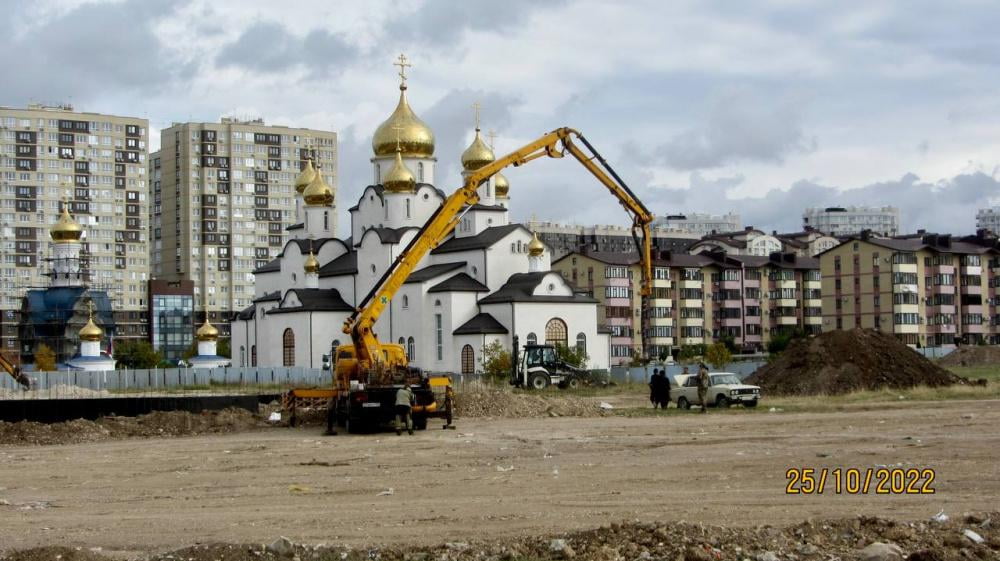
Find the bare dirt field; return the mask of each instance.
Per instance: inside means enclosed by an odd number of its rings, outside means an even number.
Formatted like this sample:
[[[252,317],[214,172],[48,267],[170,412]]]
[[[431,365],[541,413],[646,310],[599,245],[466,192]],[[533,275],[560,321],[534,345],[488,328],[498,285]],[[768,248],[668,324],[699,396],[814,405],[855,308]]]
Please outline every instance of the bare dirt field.
[[[1000,400],[892,404],[827,413],[744,412],[631,417],[616,416],[457,420],[458,430],[444,431],[435,427],[411,437],[388,434],[322,437],[318,427],[268,429],[220,435],[122,440],[52,446],[0,446],[0,550],[59,545],[125,552],[154,552],[200,543],[269,543],[281,535],[300,543],[433,545],[448,542],[542,535],[593,528],[619,521],[666,522],[682,521],[737,527],[796,524],[808,519],[850,518],[863,515],[925,521],[941,509],[957,518],[962,512],[995,510],[1000,492]],[[786,469],[804,467],[874,467],[885,465],[936,469],[934,495],[785,495]]]

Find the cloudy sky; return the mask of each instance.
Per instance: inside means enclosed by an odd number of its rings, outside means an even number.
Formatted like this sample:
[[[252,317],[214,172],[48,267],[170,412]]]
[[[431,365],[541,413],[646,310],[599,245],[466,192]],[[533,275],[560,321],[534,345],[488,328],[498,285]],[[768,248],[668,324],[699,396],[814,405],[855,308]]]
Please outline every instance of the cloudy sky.
[[[0,52],[7,53],[0,105],[72,101],[76,109],[148,117],[156,146],[158,131],[175,121],[216,121],[220,116],[263,117],[268,123],[338,130],[340,134],[340,208],[350,207],[369,178],[370,133],[393,109],[398,91],[393,58],[403,51],[411,60],[410,105],[437,133],[438,186],[448,191],[458,186],[458,156],[471,139],[473,101],[482,103],[484,127],[497,130],[497,151],[504,153],[560,125],[581,129],[656,213],[739,211],[745,224],[784,231],[800,227],[803,207],[860,204],[893,204],[902,208],[904,228],[971,233],[976,208],[1000,201],[997,166],[1000,160],[1000,10],[994,1],[670,1],[487,1],[367,2],[226,0],[84,2],[59,0],[10,3],[0,24]],[[513,217],[581,223],[626,221],[592,179],[569,161],[545,161],[510,171]]]

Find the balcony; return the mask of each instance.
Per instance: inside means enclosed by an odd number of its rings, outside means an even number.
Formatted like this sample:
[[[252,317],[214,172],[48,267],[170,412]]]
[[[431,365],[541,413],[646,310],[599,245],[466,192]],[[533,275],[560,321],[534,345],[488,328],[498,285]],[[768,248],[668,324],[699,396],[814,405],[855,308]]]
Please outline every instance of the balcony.
[[[778,280],[773,283],[773,287],[779,289],[796,289],[796,280]]]
[[[674,345],[674,337],[650,337],[646,339],[646,343],[650,345]]]
[[[893,284],[893,293],[911,293],[915,294],[918,293],[918,284]]]
[[[797,299],[791,298],[781,298],[770,301],[777,307],[789,307],[793,308],[798,307],[799,303]]]
[[[705,342],[704,337],[680,337],[680,345],[692,345],[701,344]]]
[[[673,285],[671,280],[667,279],[653,279],[653,287],[665,288],[669,288]]]
[[[681,280],[677,283],[680,289],[690,288],[695,289],[701,289],[703,286],[703,280]]]
[[[893,332],[897,334],[917,334],[920,330],[920,326],[915,324],[895,324],[893,327]],[[954,326],[935,326],[938,327],[950,327],[954,330]]]
[[[821,289],[821,281],[817,280],[808,280],[803,283],[804,289]]]
[[[777,316],[775,317],[777,325],[785,326],[789,325],[793,326],[798,325],[799,322],[797,317],[793,316]]]
[[[701,299],[683,299],[679,301],[679,306],[682,308],[703,308],[703,303]]]
[[[704,326],[704,318],[681,318],[679,321],[679,325],[684,326],[700,326],[698,327]]]
[[[891,272],[912,273],[918,273],[918,265],[915,263],[894,263],[891,267]]]
[[[806,316],[804,319],[804,323],[807,325],[822,325],[822,316]]]
[[[741,282],[738,280],[723,280],[718,283],[719,288],[724,289],[732,289],[737,290],[741,289]]]
[[[716,324],[725,327],[742,327],[743,323],[742,318],[724,318],[717,320]]]
[[[912,313],[919,314],[919,304],[893,304],[893,313]]]

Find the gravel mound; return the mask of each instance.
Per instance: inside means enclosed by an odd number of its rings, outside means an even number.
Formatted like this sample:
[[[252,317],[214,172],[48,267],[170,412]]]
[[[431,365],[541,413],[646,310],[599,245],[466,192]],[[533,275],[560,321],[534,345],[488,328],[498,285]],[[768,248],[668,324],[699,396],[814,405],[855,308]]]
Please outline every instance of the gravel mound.
[[[776,360],[760,368],[747,379],[747,383],[759,385],[767,395],[837,395],[859,390],[872,390],[886,388],[899,389],[922,385],[935,387],[964,382],[964,380],[917,353],[891,335],[870,329],[834,330],[811,338],[794,340]]]
[[[515,390],[507,386],[495,386],[483,385],[479,387],[462,390],[456,393],[455,413],[458,418],[525,418],[558,416],[591,417],[601,416],[603,412],[597,400],[568,395],[560,395],[560,390],[554,389],[541,391]]]
[[[0,421],[0,445],[41,445],[68,444],[141,437],[167,437],[247,431],[266,424],[247,409],[229,408],[224,410],[195,413],[181,411],[155,412],[135,417],[104,417],[94,421],[82,419],[50,424],[27,421],[9,423]]]
[[[938,364],[943,367],[1000,365],[1000,347],[990,346],[962,346],[937,361]]]
[[[802,523],[781,528],[767,526],[732,528],[686,523],[614,523],[599,529],[558,535],[522,537],[466,542],[449,542],[434,547],[376,546],[354,548],[336,545],[306,545],[279,538],[269,544],[205,544],[147,556],[144,561],[270,561],[299,559],[305,561],[508,561],[521,559],[599,561],[666,560],[675,561],[769,560],[860,560],[863,551],[882,550],[899,551],[901,555],[894,559],[951,561],[996,559],[1000,551],[1000,512],[965,514],[942,523],[928,521],[902,522],[873,516]],[[45,547],[0,555],[0,561],[38,561],[58,558],[53,555],[46,557],[38,552],[54,552],[56,548]],[[111,561],[105,557],[77,550],[78,556],[62,556],[63,561]],[[967,531],[973,532],[977,540],[968,536]]]

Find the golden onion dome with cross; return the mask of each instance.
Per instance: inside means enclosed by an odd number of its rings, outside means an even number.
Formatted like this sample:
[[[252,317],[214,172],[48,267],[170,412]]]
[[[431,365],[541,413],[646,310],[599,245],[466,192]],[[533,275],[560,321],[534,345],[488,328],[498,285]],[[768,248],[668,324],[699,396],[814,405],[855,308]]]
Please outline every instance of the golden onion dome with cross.
[[[332,190],[323,178],[321,171],[317,170],[313,179],[303,192],[303,197],[307,206],[327,206],[332,205],[334,198]]]
[[[399,145],[404,156],[428,158],[433,157],[435,140],[432,130],[421,120],[415,114],[409,105],[406,96],[406,80],[405,69],[411,65],[406,60],[405,56],[401,54],[394,64],[400,67],[399,75],[401,80],[400,87],[400,96],[397,106],[391,116],[378,127],[374,133],[372,145],[375,156],[390,156],[396,151],[398,134]]]
[[[482,140],[478,126],[475,131],[475,136],[473,141],[469,147],[464,151],[461,157],[461,161],[463,168],[467,171],[474,171],[496,160],[493,150]]]
[[[411,193],[415,192],[415,178],[413,174],[402,160],[400,151],[397,150],[393,166],[385,177],[382,183],[386,190],[393,193]]]
[[[303,267],[305,273],[310,274],[316,274],[319,272],[320,266],[319,262],[311,248],[310,247],[310,251],[304,263]]]
[[[307,159],[305,165],[295,181],[295,189],[298,194],[302,194],[304,191],[315,178],[317,174],[316,170],[313,165],[311,159]]]
[[[501,198],[509,198],[509,183],[507,179],[503,174],[498,172],[494,175],[495,196]]]
[[[100,342],[103,335],[103,330],[94,323],[93,316],[93,303],[88,301],[89,317],[88,321],[85,325],[79,332],[79,337],[81,341],[96,342]]]
[[[206,321],[196,332],[196,337],[198,341],[206,342],[211,341],[215,341],[218,339],[219,333],[218,329],[211,324],[206,313]]]
[[[545,247],[543,243],[538,239],[537,233],[533,233],[533,239],[529,242],[528,247],[529,255],[536,257],[541,256],[544,252]]]
[[[78,241],[81,239],[83,232],[83,227],[73,219],[68,210],[68,202],[64,200],[62,212],[58,220],[49,231],[52,240],[57,242]]]

